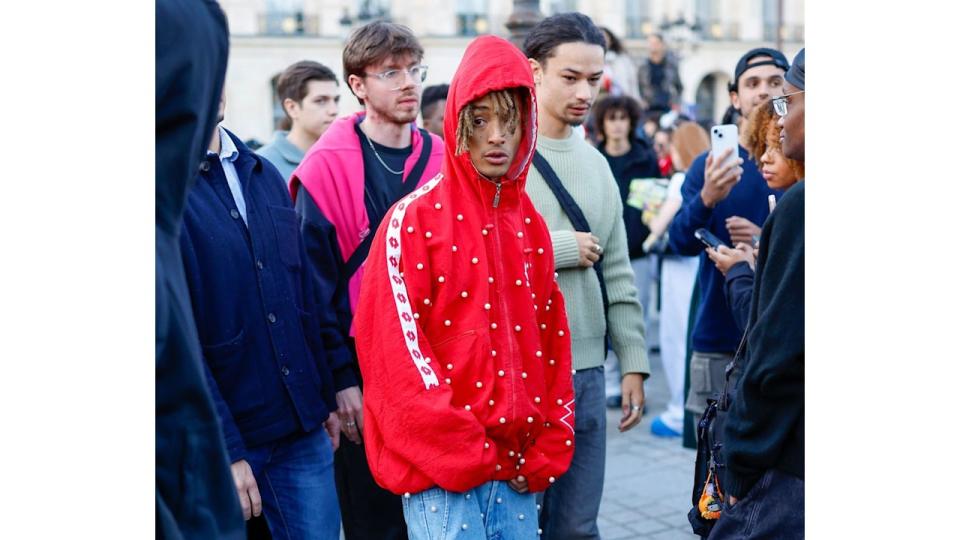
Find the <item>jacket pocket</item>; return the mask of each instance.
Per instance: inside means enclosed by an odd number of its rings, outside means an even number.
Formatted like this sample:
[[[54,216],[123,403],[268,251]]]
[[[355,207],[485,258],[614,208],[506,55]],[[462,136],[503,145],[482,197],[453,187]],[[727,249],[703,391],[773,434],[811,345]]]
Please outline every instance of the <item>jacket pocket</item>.
[[[290,267],[298,268],[301,263],[300,259],[298,219],[294,210],[285,207],[270,205],[269,209],[277,239],[277,246],[281,261],[285,264]]]
[[[217,383],[218,389],[235,419],[249,415],[263,405],[263,398],[259,373],[255,360],[247,354],[245,329],[241,328],[238,334],[226,341],[203,347],[203,354]]]

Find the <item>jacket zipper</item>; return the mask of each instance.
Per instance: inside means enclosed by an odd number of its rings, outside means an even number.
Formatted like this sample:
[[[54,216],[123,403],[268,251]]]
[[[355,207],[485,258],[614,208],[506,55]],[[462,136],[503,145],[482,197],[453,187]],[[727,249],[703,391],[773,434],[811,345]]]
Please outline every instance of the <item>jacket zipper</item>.
[[[502,318],[505,324],[501,328],[505,334],[505,340],[508,347],[507,356],[504,362],[504,367],[508,374],[511,386],[509,396],[508,409],[509,419],[512,426],[517,416],[514,394],[517,386],[515,370],[513,368],[513,358],[517,355],[514,337],[514,329],[509,316],[509,310],[505,300],[505,284],[507,283],[504,270],[501,262],[502,258],[498,256],[494,258],[496,287]],[[494,219],[495,227],[493,231],[496,253],[501,255],[502,249],[500,230],[502,226],[499,211],[494,210]],[[496,210],[498,206],[500,197],[501,183],[496,182],[497,190],[494,198],[493,205]]]

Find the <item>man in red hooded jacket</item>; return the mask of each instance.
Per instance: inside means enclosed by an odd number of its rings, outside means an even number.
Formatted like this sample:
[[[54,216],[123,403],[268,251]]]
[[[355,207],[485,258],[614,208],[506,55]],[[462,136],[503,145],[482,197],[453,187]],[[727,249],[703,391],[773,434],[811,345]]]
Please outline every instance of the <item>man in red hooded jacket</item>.
[[[404,514],[411,538],[427,537],[430,531],[456,530],[459,538],[533,538],[537,532],[537,509],[533,492],[543,491],[568,469],[573,453],[573,397],[569,331],[563,298],[555,279],[552,248],[548,229],[523,189],[536,141],[536,109],[531,68],[520,50],[501,38],[485,35],[470,44],[450,86],[444,123],[445,153],[440,175],[398,202],[388,213],[373,242],[367,263],[355,320],[357,350],[365,386],[364,415],[367,459],[376,482],[392,492],[404,495]]]

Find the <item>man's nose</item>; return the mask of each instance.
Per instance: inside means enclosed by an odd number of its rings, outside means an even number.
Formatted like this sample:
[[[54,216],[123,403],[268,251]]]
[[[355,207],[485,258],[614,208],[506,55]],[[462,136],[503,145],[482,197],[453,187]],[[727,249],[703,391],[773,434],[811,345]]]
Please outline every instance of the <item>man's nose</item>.
[[[576,98],[583,101],[589,101],[592,95],[592,90],[588,81],[584,80],[578,83],[576,87]]]
[[[498,122],[493,122],[491,126],[490,133],[488,140],[492,144],[504,144],[506,137],[506,133],[504,127]]]

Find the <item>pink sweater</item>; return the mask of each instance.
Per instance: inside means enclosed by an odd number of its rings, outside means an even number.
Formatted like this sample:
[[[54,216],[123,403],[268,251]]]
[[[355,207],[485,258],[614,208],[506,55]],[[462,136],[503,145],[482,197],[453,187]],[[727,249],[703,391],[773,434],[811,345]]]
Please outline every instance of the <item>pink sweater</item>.
[[[302,184],[318,208],[334,226],[344,265],[366,236],[375,233],[376,223],[372,228],[364,203],[365,180],[361,142],[353,126],[362,121],[366,113],[360,112],[353,115],[336,120],[324,134],[310,149],[292,175],[290,181],[291,196],[296,200],[298,188]],[[443,156],[443,141],[431,133],[432,141],[431,155],[417,186],[423,185],[439,173]],[[423,139],[415,124],[411,124],[413,149],[404,166],[404,181],[410,173],[421,155]],[[362,264],[348,284],[351,311],[355,312],[364,268]]]

